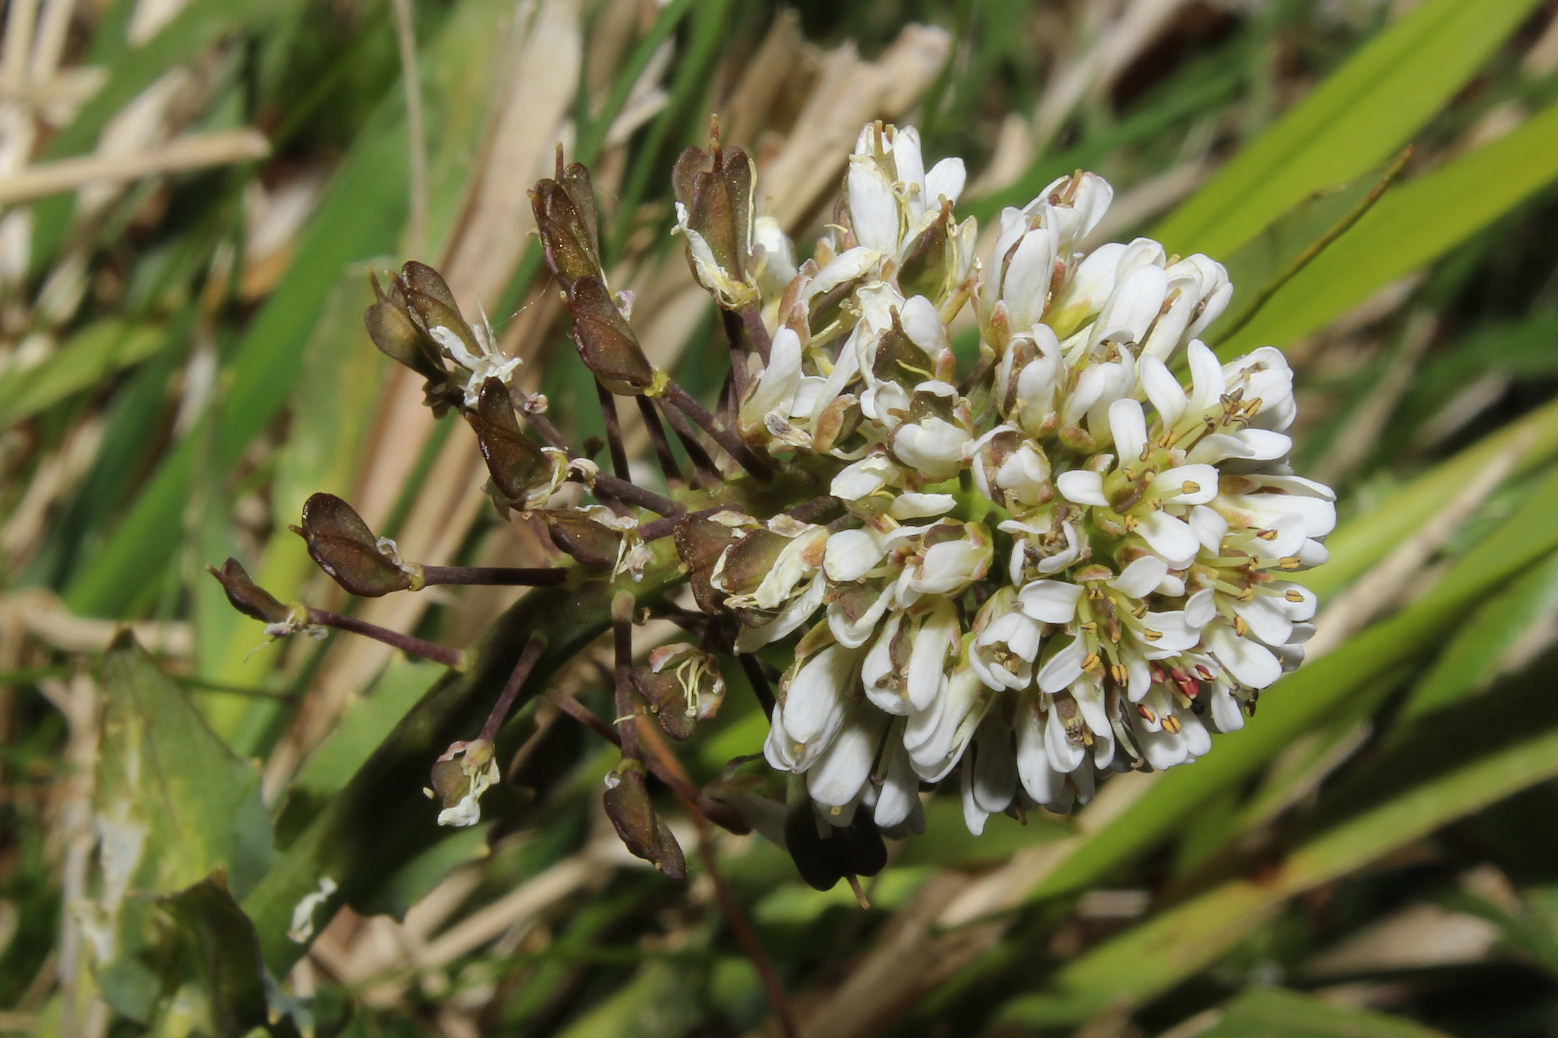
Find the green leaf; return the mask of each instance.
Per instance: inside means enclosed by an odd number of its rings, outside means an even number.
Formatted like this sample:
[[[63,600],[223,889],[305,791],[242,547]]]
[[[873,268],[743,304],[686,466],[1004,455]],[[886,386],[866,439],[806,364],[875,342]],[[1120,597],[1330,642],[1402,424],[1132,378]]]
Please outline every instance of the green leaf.
[[[1399,154],[1386,168],[1310,196],[1235,252],[1225,264],[1233,285],[1260,286],[1246,296],[1242,307],[1233,317],[1218,322],[1214,345],[1224,342],[1246,326],[1278,291],[1356,224],[1377,202],[1402,173],[1411,150]],[[1221,351],[1225,357],[1233,356],[1232,351]]]
[[[219,869],[203,881],[169,896],[158,898],[156,903],[175,920],[192,953],[194,972],[203,990],[208,1034],[241,1035],[266,1022],[268,1012],[265,978],[259,952],[259,942],[252,923],[242,912],[227,885],[224,872]]]
[[[1173,251],[1227,255],[1311,193],[1360,175],[1396,151],[1467,82],[1536,5],[1536,0],[1485,0],[1471,5],[1461,0],[1429,0],[1385,30],[1223,168],[1152,234]]]
[[[162,944],[152,928],[151,904],[137,895],[171,893],[201,882],[215,870],[223,869],[241,894],[254,886],[265,872],[271,860],[270,827],[259,792],[259,775],[252,765],[235,757],[209,728],[179,685],[168,679],[126,633],[112,645],[103,668],[107,700],[95,779],[95,823],[99,836],[98,890],[85,912],[95,945],[108,953],[99,966],[105,996],[125,1014],[147,1020],[164,988],[157,976]]]
[[[1295,276],[1222,349],[1231,356],[1271,342],[1291,342],[1323,327],[1386,285],[1432,261],[1507,212],[1558,176],[1558,105],[1537,112],[1515,130],[1389,192],[1349,232]]]
[[[1409,1019],[1357,1007],[1328,1002],[1312,995],[1279,988],[1257,987],[1246,991],[1211,1012],[1205,1028],[1176,1028],[1174,1032],[1187,1038],[1246,1038],[1252,1034],[1264,1038],[1437,1038],[1444,1033],[1423,1026]]]
[[[38,364],[0,374],[0,429],[40,413],[76,393],[101,384],[116,371],[133,365],[151,355],[166,341],[166,330],[157,326],[109,319],[86,326]]]

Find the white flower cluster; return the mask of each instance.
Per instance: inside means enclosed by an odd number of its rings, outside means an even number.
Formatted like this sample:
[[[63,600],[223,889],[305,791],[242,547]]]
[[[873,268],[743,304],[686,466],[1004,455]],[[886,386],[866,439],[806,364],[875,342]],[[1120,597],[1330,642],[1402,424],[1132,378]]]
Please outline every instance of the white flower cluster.
[[[1322,562],[1335,513],[1330,489],[1290,473],[1291,374],[1280,351],[1267,347],[1225,365],[1197,337],[1224,309],[1232,292],[1224,268],[1204,256],[1172,257],[1151,239],[1081,250],[1112,198],[1108,183],[1086,172],[1058,180],[1025,208],[1005,210],[992,256],[976,263],[974,223],[952,217],[965,175],[958,159],[925,170],[915,130],[867,126],[850,160],[845,201],[832,234],[767,308],[774,329],[769,362],[751,372],[740,416],[747,442],[826,482],[846,513],[823,526],[782,516],[765,524],[726,514],[735,538],[719,557],[710,581],[744,622],[737,648],[748,651],[800,631],[794,660],[782,679],[764,753],[773,767],[801,774],[824,817],[841,826],[863,809],[890,832],[920,826],[920,783],[937,783],[959,766],[966,824],[978,833],[989,814],[1036,804],[1060,812],[1088,799],[1104,771],[1177,766],[1209,751],[1212,732],[1239,729],[1257,694],[1299,663],[1315,606],[1313,594],[1280,575]],[[979,357],[959,379],[948,324],[972,299],[980,334]],[[1188,365],[1188,389],[1171,370]]]

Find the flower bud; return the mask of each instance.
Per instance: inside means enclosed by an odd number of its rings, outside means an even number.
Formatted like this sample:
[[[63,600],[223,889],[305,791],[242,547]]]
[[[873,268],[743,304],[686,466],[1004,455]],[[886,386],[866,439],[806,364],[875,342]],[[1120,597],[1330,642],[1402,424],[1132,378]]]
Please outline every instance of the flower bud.
[[[493,744],[485,739],[452,743],[433,765],[430,776],[431,788],[424,788],[425,795],[439,800],[442,806],[436,822],[441,826],[467,827],[480,821],[479,799],[484,792],[498,781],[500,775]]]
[[[262,588],[255,584],[241,565],[234,558],[228,558],[220,571],[208,565],[208,570],[223,586],[231,605],[246,616],[272,624],[287,622],[292,611]]]
[[[647,667],[637,667],[632,673],[633,685],[667,734],[678,740],[686,739],[692,732],[695,722],[715,716],[725,696],[725,684],[716,659],[711,654],[686,643],[675,643],[658,647],[650,653]]]
[[[317,492],[304,504],[301,527],[291,528],[306,540],[309,554],[320,567],[349,593],[365,597],[378,597],[394,591],[421,588],[420,570],[400,562],[392,541],[378,538],[351,506],[337,496]]]
[[[648,360],[631,328],[607,290],[604,281],[593,275],[576,280],[568,289],[567,305],[574,319],[573,339],[585,364],[607,390],[622,396],[657,395],[664,387],[667,376],[655,370]]]

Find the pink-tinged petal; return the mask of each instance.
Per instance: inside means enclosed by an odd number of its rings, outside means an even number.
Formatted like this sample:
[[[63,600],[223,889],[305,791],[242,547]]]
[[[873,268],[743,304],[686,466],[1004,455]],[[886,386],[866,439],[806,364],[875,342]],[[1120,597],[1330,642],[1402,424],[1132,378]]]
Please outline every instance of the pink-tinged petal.
[[[1103,492],[1103,483],[1101,474],[1088,470],[1071,470],[1061,473],[1056,479],[1056,486],[1062,496],[1072,503],[1107,507],[1109,503]]]
[[[1157,587],[1168,573],[1169,567],[1163,560],[1155,556],[1148,555],[1138,558],[1125,567],[1118,576],[1108,582],[1112,586],[1127,596],[1133,598],[1143,598]]]
[[[1069,623],[1076,616],[1076,605],[1082,593],[1081,586],[1066,581],[1048,580],[1035,580],[1023,586],[1018,595],[1018,606],[1025,615],[1037,621],[1059,624]]]
[[[1231,628],[1217,623],[1203,630],[1203,639],[1208,648],[1231,677],[1241,685],[1257,690],[1267,688],[1282,676],[1282,668],[1278,657],[1265,647],[1250,639],[1239,637]]]
[[[1180,569],[1190,565],[1194,560],[1201,544],[1187,522],[1172,517],[1161,511],[1152,511],[1138,521],[1137,531],[1153,551],[1159,555],[1171,568]]]

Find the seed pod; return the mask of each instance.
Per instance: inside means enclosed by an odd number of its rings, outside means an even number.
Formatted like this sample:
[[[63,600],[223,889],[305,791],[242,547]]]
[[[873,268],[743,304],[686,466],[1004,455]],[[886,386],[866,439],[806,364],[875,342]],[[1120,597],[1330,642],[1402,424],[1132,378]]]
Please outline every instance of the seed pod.
[[[576,162],[563,172],[560,179],[544,179],[538,182],[530,197],[547,264],[567,290],[582,277],[604,277],[599,254],[597,221],[592,188],[587,170]]]
[[[646,788],[644,767],[641,761],[624,759],[606,779],[606,788],[603,794],[603,805],[607,815],[627,849],[636,856],[653,864],[670,879],[684,879],[686,875],[685,857],[669,827],[657,815]]]
[[[577,511],[561,510],[538,510],[534,513],[543,519],[553,544],[584,566],[592,568],[608,568],[616,565],[624,533]]]
[[[736,538],[741,527],[755,525],[753,520],[733,512],[722,512],[712,516],[689,514],[678,519],[674,532],[674,543],[679,556],[689,572],[689,583],[698,607],[708,613],[717,614],[721,611],[724,594],[710,585],[710,577],[721,554]]]
[[[207,570],[222,584],[231,605],[246,616],[268,623],[281,623],[287,620],[291,611],[271,594],[255,584],[241,565],[230,556],[225,562],[221,570],[208,566]]]
[[[666,376],[656,371],[648,360],[628,323],[610,296],[602,278],[588,275],[569,286],[567,304],[574,320],[573,337],[582,360],[605,388],[618,395],[633,396],[644,394],[655,395],[665,386]]]
[[[521,431],[507,388],[498,378],[488,378],[482,387],[476,409],[464,415],[474,432],[497,494],[506,506],[528,508],[530,496],[541,488],[551,488],[553,466],[543,449]]]
[[[309,554],[319,566],[349,593],[365,597],[378,597],[391,592],[419,586],[414,568],[404,566],[381,547],[381,542],[351,506],[337,496],[316,492],[304,505],[301,526],[292,529],[306,540]]]

